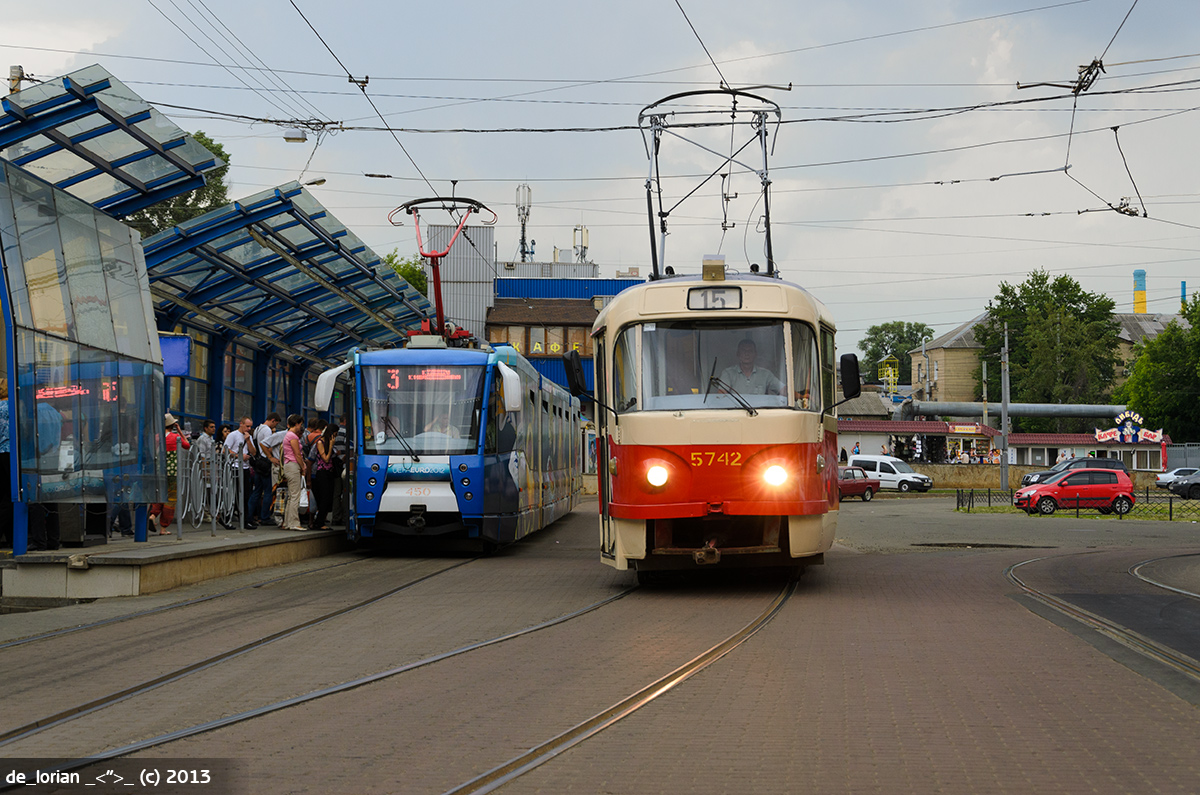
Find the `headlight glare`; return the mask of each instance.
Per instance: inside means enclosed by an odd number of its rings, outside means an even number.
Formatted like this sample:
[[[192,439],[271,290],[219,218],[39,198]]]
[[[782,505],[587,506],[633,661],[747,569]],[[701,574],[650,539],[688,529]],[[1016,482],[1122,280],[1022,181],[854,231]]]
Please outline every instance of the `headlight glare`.
[[[771,465],[765,472],[763,477],[766,482],[773,486],[779,486],[786,482],[788,478],[788,472],[782,467],[778,465]]]
[[[655,465],[650,467],[647,473],[647,480],[651,486],[658,487],[665,485],[668,479],[668,470],[664,467],[660,465]]]

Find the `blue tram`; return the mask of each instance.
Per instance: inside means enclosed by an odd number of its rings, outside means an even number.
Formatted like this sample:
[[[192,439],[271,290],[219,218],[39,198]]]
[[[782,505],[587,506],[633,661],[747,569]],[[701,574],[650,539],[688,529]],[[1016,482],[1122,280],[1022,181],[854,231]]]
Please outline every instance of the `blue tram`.
[[[555,383],[544,378],[511,346],[450,347],[441,335],[412,336],[404,349],[352,350],[348,362],[319,376],[315,405],[327,409],[338,376],[350,375],[347,427],[348,488],[347,532],[352,541],[426,538],[478,540],[484,548],[515,541],[571,512],[582,490],[582,466],[579,427],[579,401]]]

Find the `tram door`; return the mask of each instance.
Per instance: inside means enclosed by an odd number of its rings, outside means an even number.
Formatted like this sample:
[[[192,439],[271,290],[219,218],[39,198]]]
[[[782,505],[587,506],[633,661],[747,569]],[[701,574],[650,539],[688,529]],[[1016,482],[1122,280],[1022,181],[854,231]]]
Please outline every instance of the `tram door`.
[[[612,558],[616,557],[616,533],[609,512],[609,506],[611,495],[611,474],[609,466],[608,438],[613,429],[614,415],[594,400],[593,408],[597,425],[596,450],[596,466],[600,508],[600,543],[602,556]],[[607,378],[608,366],[606,356],[606,347],[603,343],[603,336],[598,336],[595,341],[595,352],[594,356],[595,374],[594,393],[599,401],[611,406],[611,400],[607,388]]]

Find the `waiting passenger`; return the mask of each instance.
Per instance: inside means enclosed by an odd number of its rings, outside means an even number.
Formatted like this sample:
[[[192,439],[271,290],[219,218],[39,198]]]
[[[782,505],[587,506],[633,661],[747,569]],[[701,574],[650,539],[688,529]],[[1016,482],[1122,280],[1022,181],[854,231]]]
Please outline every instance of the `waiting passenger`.
[[[738,364],[725,368],[720,375],[720,379],[731,386],[739,393],[745,395],[781,395],[784,391],[784,385],[770,370],[756,366],[757,351],[755,343],[750,339],[743,339],[738,345],[737,352]]]

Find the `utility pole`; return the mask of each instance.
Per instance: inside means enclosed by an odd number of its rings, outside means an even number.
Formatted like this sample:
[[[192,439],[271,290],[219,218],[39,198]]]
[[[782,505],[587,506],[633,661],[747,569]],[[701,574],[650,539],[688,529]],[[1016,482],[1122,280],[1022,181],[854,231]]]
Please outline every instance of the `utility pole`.
[[[988,389],[987,360],[981,361],[982,373],[982,400],[983,404],[982,423],[984,426],[988,426]]]
[[[18,65],[10,65],[9,86],[10,93],[15,93],[20,91],[21,83],[25,76],[22,66]]]
[[[1008,325],[1006,321],[1004,332],[1004,345],[1001,352],[1001,473],[1001,487],[1004,491],[1009,489],[1009,445],[1008,441],[1009,429],[1008,409],[1010,400]]]

